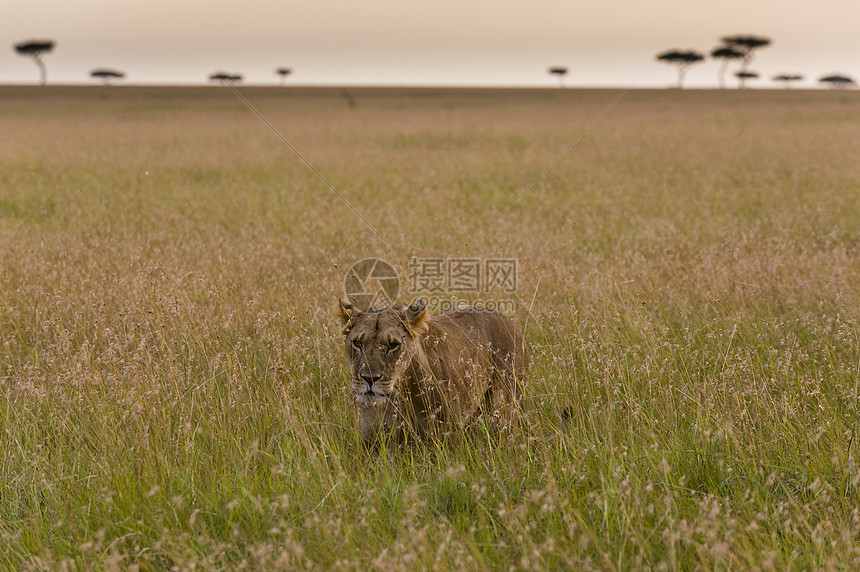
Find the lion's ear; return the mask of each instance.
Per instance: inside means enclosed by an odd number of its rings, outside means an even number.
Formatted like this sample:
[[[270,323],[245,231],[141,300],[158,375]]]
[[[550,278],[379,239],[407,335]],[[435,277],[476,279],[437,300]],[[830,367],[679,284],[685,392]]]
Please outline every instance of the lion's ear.
[[[358,316],[359,312],[353,305],[347,295],[342,295],[339,300],[340,315],[344,326],[349,326],[351,321],[355,319]]]
[[[408,327],[414,334],[419,335],[426,331],[428,327],[429,312],[426,306],[426,302],[422,299],[417,299],[405,310],[406,323]]]

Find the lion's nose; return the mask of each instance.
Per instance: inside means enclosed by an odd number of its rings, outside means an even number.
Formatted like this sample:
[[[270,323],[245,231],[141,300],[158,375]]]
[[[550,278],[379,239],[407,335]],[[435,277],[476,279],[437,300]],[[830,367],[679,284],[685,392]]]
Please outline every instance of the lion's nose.
[[[378,381],[382,378],[382,374],[362,373],[360,375],[361,379],[367,383],[371,388],[374,383]]]

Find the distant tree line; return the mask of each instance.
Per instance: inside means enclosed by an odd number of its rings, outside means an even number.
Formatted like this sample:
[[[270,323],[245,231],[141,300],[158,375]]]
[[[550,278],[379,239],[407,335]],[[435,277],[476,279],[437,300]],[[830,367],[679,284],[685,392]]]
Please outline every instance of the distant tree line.
[[[56,45],[54,40],[29,40],[12,45],[13,49],[20,55],[31,58],[38,67],[40,76],[40,85],[47,85],[47,70],[43,60],[43,56],[52,52]],[[90,73],[90,77],[99,80],[105,85],[110,85],[126,77],[125,73],[116,69],[104,68],[95,68]],[[241,82],[243,78],[241,74],[221,72],[215,72],[209,76],[209,81],[220,81],[232,84]],[[280,78],[280,82],[283,86],[286,78],[293,73],[292,68],[286,67],[279,67],[274,71]]]
[[[740,89],[746,87],[747,81],[760,78],[760,74],[749,69],[757,50],[771,45],[771,39],[752,35],[739,35],[720,37],[721,44],[710,51],[710,58],[721,61],[718,73],[718,81],[721,88],[725,88],[725,76],[730,62],[738,62],[739,66],[734,75],[738,80]],[[656,60],[676,66],[678,71],[677,88],[683,88],[685,77],[690,66],[705,61],[706,56],[695,50],[670,49],[656,55]],[[29,40],[12,45],[15,51],[20,55],[31,58],[38,67],[40,76],[40,85],[47,84],[47,72],[43,56],[52,52],[56,45],[54,40]],[[106,86],[125,78],[125,73],[114,69],[98,68],[90,72],[90,77],[102,81]],[[819,78],[819,82],[835,88],[843,88],[856,86],[854,79],[844,74],[833,74]],[[231,84],[240,83],[243,79],[241,74],[222,72],[216,72],[209,75],[209,80]],[[805,76],[795,73],[780,73],[771,77],[773,81],[782,83],[787,89],[794,82],[803,80]],[[560,87],[564,87],[564,82],[569,70],[564,66],[553,66],[548,69],[549,74],[558,77]],[[283,86],[287,77],[293,73],[292,67],[278,67],[275,72]],[[349,105],[354,106],[354,99]]]
[[[725,75],[730,62],[738,62],[738,68],[734,75],[739,83],[739,88],[745,88],[748,81],[758,79],[760,74],[749,69],[757,50],[770,46],[772,42],[771,38],[739,34],[720,38],[720,45],[711,50],[710,57],[721,62],[718,73],[719,88],[725,88]],[[705,61],[705,55],[695,50],[672,49],[657,54],[656,60],[677,66],[678,70],[677,88],[682,88],[687,70],[692,65]],[[855,85],[854,80],[848,76],[839,74],[820,77],[819,82],[834,87],[843,88]],[[772,76],[772,81],[781,82],[788,89],[793,82],[804,80],[804,75],[796,73],[780,73]]]

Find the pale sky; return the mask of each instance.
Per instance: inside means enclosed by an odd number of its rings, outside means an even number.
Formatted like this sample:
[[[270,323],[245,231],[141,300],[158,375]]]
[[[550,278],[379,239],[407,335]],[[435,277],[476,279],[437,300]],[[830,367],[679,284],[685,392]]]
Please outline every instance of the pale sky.
[[[49,83],[92,83],[88,72],[96,67],[111,67],[127,73],[127,83],[204,84],[209,73],[220,71],[243,74],[246,84],[276,84],[275,67],[292,67],[294,72],[287,82],[298,85],[420,85],[553,86],[558,82],[547,74],[548,66],[568,66],[568,86],[622,86],[635,81],[638,87],[667,86],[676,82],[676,68],[655,61],[654,55],[669,48],[693,49],[707,54],[723,35],[752,34],[770,37],[774,44],[760,51],[750,69],[766,78],[783,72],[805,74],[803,85],[814,86],[819,76],[839,72],[860,79],[860,2],[853,0],[713,0],[533,0],[514,2],[479,0],[440,0],[417,2],[406,0],[172,0],[7,0],[0,21],[0,83],[37,83],[38,70],[30,60],[15,53],[12,44],[29,39],[53,39],[58,45],[46,58]],[[710,60],[689,69],[688,86],[716,86],[718,64]],[[773,86],[768,78],[750,85]]]

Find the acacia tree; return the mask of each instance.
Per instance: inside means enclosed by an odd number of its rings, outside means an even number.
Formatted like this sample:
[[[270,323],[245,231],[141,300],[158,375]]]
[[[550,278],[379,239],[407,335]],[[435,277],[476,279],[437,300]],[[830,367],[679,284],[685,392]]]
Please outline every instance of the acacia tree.
[[[750,35],[735,35],[733,36],[727,36],[720,39],[726,46],[742,53],[741,60],[740,72],[747,72],[750,65],[754,58],[755,50],[768,46],[773,42],[768,38]]]
[[[719,70],[718,78],[720,88],[725,88],[725,74],[730,61],[742,59],[744,55],[742,52],[732,47],[726,46],[715,48],[710,54],[712,58],[722,60]]]
[[[555,66],[549,68],[548,71],[549,74],[558,76],[559,80],[559,87],[564,87],[564,78],[568,72],[568,68],[563,66]]]
[[[692,50],[685,51],[679,50],[669,50],[656,56],[657,60],[672,64],[678,66],[678,89],[683,88],[683,83],[686,72],[690,65],[704,61],[704,56],[701,54]]]
[[[757,72],[745,71],[739,71],[734,74],[739,79],[739,88],[743,90],[746,86],[746,81],[751,79],[755,79],[759,78],[759,74]]]
[[[210,81],[219,81],[226,84],[232,85],[232,84],[241,82],[244,77],[240,74],[232,74],[224,72],[217,72],[210,75],[209,78]]]
[[[45,85],[47,76],[45,64],[42,60],[42,55],[51,52],[55,46],[55,42],[51,40],[31,40],[14,45],[15,51],[20,55],[29,57],[33,59],[40,71],[40,85]]]
[[[123,79],[125,78],[125,73],[111,69],[101,68],[91,70],[90,77],[101,80],[104,85],[111,85],[113,81]]]
[[[856,85],[856,84],[853,78],[843,75],[834,74],[832,75],[821,77],[818,81],[821,83],[826,84],[835,89],[844,89]]]
[[[804,79],[804,76],[800,74],[784,74],[786,73],[772,76],[772,81],[783,82],[785,89],[791,89],[791,83],[795,81],[800,81]]]
[[[286,77],[292,73],[292,69],[287,67],[276,68],[276,73],[280,78],[280,83],[282,87],[285,82]]]

